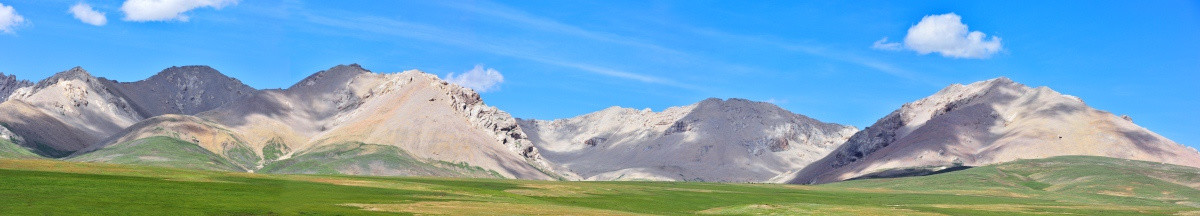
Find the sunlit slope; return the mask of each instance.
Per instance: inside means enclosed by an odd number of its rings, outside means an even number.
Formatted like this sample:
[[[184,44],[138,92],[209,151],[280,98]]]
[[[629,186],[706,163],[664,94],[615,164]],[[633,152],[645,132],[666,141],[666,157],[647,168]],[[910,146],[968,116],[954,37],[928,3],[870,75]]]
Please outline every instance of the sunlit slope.
[[[1167,215],[1200,213],[1194,186],[1197,170],[1185,167],[1094,157],[1059,157],[1048,159],[1013,162],[924,177],[852,181],[816,186],[671,182],[579,182],[446,178],[394,178],[316,175],[273,175],[43,160],[0,160],[0,212],[18,215],[163,215],[366,215],[381,214],[515,215],[528,214],[585,215],[774,214],[909,215],[1019,215],[1040,214],[1119,215]]]

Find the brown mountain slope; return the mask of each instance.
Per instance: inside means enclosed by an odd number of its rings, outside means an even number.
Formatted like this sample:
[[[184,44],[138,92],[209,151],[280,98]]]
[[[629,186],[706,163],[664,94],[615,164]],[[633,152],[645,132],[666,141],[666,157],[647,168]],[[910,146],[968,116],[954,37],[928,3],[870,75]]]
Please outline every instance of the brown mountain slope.
[[[80,67],[58,73],[32,86],[16,89],[0,107],[0,122],[17,134],[25,138],[27,147],[38,150],[39,154],[54,157],[61,157],[91,145],[145,118],[134,110],[130,102],[120,95],[113,86],[114,82],[101,78],[94,77]]]
[[[186,66],[169,68],[145,80],[125,83],[95,77],[79,67],[58,73],[33,85],[16,89],[0,107],[0,121],[18,136],[25,138],[23,145],[36,150],[44,156],[59,157],[70,155],[76,151],[102,144],[103,140],[146,118],[166,114],[192,114],[214,108],[234,100],[243,98],[257,91],[206,66]],[[22,86],[21,82],[12,82],[0,87],[0,93],[8,89],[7,85]]]
[[[161,157],[159,160],[176,159],[164,156],[166,152],[111,151],[102,153],[108,155],[96,155],[98,150],[125,147],[117,145],[154,137],[169,137],[193,144],[199,148],[221,157],[230,164],[234,171],[251,171],[261,166],[262,160],[246,145],[241,135],[219,124],[193,116],[168,114],[147,119],[130,126],[96,145],[92,145],[73,154],[72,159],[84,155],[88,156],[86,161],[97,162],[121,163],[126,161],[113,161],[123,156],[150,157]],[[146,143],[146,145],[153,145],[157,143]],[[117,155],[119,154],[132,154],[130,155]]]
[[[546,160],[561,166],[561,170],[576,178],[586,180],[668,180],[736,182],[769,182],[785,172],[802,168],[830,152],[857,130],[853,127],[821,122],[802,115],[795,114],[771,104],[740,99],[723,100],[711,98],[689,106],[673,107],[661,112],[615,107],[573,118],[550,121],[528,120],[520,122]]]
[[[1130,121],[1106,112],[1091,108],[1078,98],[1061,94],[1045,87],[1032,88],[1013,82],[1005,77],[964,85],[954,84],[929,97],[905,105],[854,136],[831,154],[798,172],[790,182],[806,184],[839,181],[857,177],[904,170],[934,169],[957,166],[979,166],[1023,159],[1033,159],[1064,155],[1088,155],[1151,161],[1200,167],[1200,154],[1194,149],[1183,146],[1136,125]]]
[[[289,149],[295,150],[278,158],[282,160],[299,156],[295,154],[325,146],[359,142],[367,144],[394,146],[421,160],[430,162],[463,163],[494,171],[505,177],[541,179],[550,178],[537,167],[545,166],[517,126],[515,120],[506,113],[485,105],[474,91],[442,81],[435,76],[417,71],[410,71],[394,74],[376,74],[354,64],[337,66],[317,73],[284,90],[266,90],[235,103],[204,113],[199,116],[225,125],[246,137],[246,142],[261,155],[263,149],[272,143],[281,143]],[[351,173],[362,167],[345,167],[344,173]],[[405,173],[376,170],[371,173]]]

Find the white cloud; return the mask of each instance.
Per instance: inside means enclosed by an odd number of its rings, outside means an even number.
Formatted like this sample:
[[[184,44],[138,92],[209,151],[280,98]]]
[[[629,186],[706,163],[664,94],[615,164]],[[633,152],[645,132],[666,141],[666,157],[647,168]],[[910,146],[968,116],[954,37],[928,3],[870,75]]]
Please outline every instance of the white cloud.
[[[70,11],[74,16],[76,18],[85,23],[90,24],[96,26],[102,26],[107,23],[107,19],[105,14],[101,12],[95,10],[89,5],[83,2],[79,2],[71,7]]]
[[[904,40],[904,48],[915,51],[921,54],[938,53],[945,57],[958,58],[988,58],[1002,49],[1001,39],[995,36],[989,37],[980,31],[969,31],[968,26],[962,23],[960,15],[952,13],[937,15],[924,16],[921,21],[914,26],[910,27]],[[874,43],[873,48],[887,50],[898,50],[900,43],[888,43],[886,37]]]
[[[21,16],[17,13],[13,7],[5,5],[0,2],[0,33],[7,33],[12,34],[16,28],[21,25],[26,23],[25,18]]]
[[[476,90],[474,91],[485,92],[495,90],[504,79],[500,72],[492,68],[484,69],[483,65],[476,65],[473,69],[457,76],[453,73],[448,74],[445,79],[448,82],[469,88]]]
[[[885,50],[894,50],[892,51],[904,49],[903,48],[901,43],[896,42],[888,42],[888,39],[889,38],[885,37],[875,42],[872,46],[872,48],[876,49]]]
[[[226,6],[237,4],[238,0],[126,0],[122,5],[121,9],[126,15],[124,19],[130,21],[168,21],[175,20],[187,22],[189,18],[185,13],[191,10],[204,7],[211,7],[216,9],[220,9]]]

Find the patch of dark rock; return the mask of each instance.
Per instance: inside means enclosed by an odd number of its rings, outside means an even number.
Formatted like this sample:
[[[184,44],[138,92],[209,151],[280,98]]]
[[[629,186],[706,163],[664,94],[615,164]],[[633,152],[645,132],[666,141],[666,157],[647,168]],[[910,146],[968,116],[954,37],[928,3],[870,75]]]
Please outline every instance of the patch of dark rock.
[[[594,137],[584,141],[584,144],[589,147],[594,147],[607,141],[607,138],[595,137]]]

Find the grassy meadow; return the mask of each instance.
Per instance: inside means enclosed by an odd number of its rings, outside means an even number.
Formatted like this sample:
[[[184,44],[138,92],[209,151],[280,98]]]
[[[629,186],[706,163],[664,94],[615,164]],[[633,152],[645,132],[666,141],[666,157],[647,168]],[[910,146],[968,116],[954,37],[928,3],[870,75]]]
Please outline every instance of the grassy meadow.
[[[704,214],[727,215],[784,215],[807,214],[838,215],[1029,215],[1056,214],[1097,215],[1200,215],[1200,169],[1099,157],[1058,157],[1049,159],[1025,160],[929,176],[888,179],[872,179],[811,186],[799,185],[678,182],[575,182],[458,178],[259,174],[33,159],[0,159],[0,211],[7,215],[403,215],[682,215]]]

